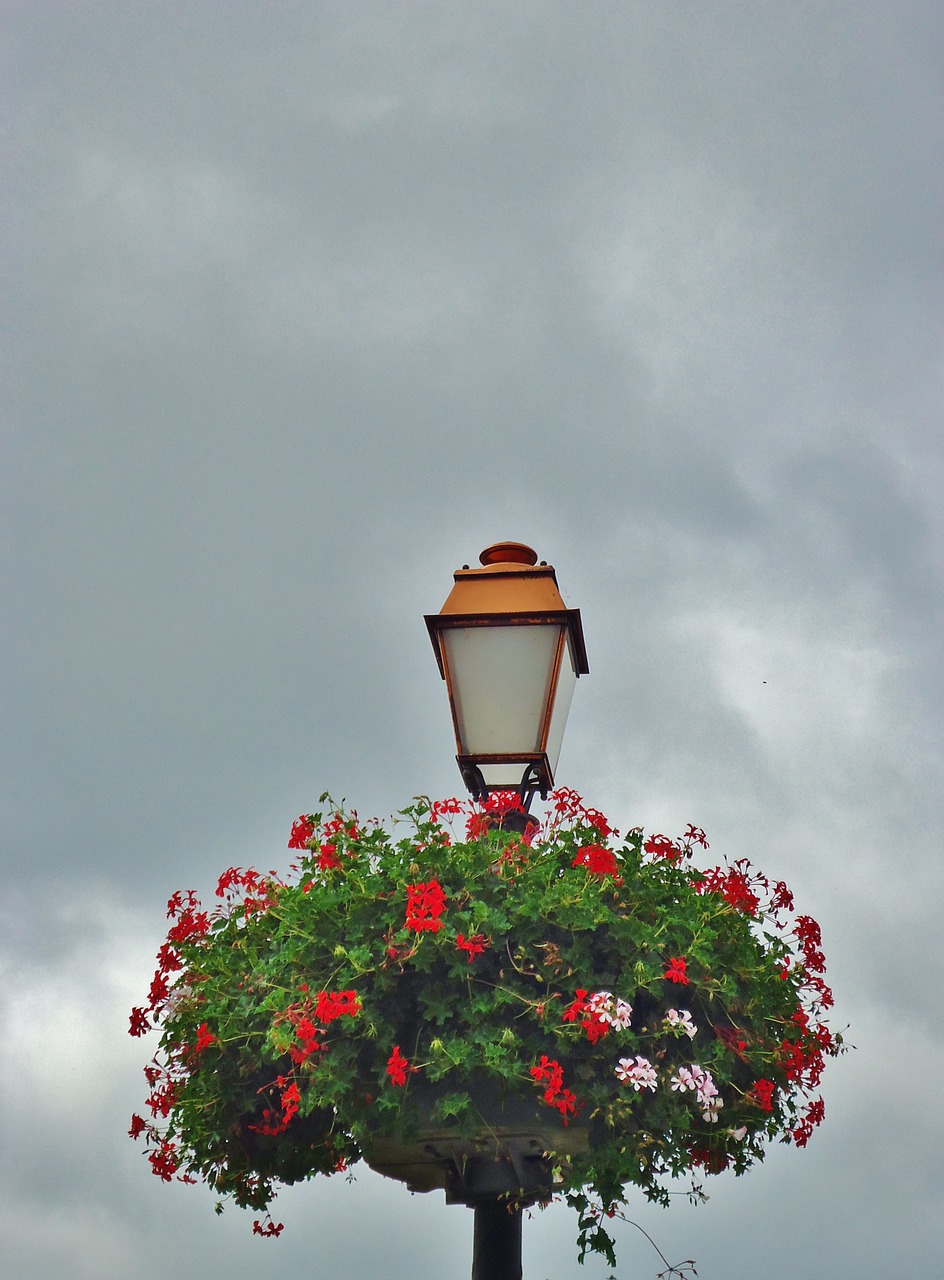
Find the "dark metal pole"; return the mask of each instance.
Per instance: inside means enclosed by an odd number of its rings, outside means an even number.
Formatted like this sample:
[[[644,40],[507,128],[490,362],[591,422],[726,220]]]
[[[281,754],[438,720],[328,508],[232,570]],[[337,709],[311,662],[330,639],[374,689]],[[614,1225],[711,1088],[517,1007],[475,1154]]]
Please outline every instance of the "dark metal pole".
[[[522,1280],[522,1212],[520,1208],[510,1208],[505,1200],[484,1200],[474,1204],[474,1226],[472,1280]]]

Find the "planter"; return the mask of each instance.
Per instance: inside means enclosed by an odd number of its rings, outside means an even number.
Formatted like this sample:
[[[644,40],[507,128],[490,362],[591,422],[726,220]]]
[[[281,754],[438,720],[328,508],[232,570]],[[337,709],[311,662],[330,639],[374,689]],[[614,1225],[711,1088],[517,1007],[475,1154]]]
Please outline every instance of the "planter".
[[[445,1191],[447,1203],[473,1205],[504,1196],[523,1206],[550,1199],[554,1192],[554,1157],[582,1154],[589,1149],[589,1128],[575,1120],[565,1125],[554,1113],[531,1098],[505,1090],[487,1078],[475,1076],[468,1085],[474,1119],[419,1128],[417,1132],[377,1136],[364,1145],[363,1156],[368,1166],[385,1176],[405,1183],[412,1192]],[[445,1087],[427,1083],[412,1087],[412,1102],[427,1113],[447,1091]]]

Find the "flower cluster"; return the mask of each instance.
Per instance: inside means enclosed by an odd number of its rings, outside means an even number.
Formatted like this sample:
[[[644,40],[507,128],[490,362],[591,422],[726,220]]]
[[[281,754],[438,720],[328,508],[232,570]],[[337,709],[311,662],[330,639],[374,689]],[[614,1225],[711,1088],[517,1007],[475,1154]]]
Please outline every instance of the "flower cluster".
[[[447,901],[441,885],[433,878],[427,883],[414,884],[407,887],[406,928],[415,932],[437,932],[443,927],[442,916]]]
[[[563,1069],[558,1061],[548,1059],[546,1055],[542,1055],[540,1062],[530,1068],[530,1074],[537,1083],[544,1086],[542,1095],[543,1101],[560,1112],[566,1126],[568,1116],[576,1113],[577,1097],[572,1091],[563,1087]]]
[[[663,1201],[666,1181],[686,1171],[746,1170],[778,1137],[804,1147],[825,1113],[818,1091],[826,1061],[843,1047],[825,1020],[833,999],[825,980],[821,931],[811,916],[797,915],[787,885],[762,876],[745,860],[698,870],[694,853],[708,848],[704,832],[691,824],[680,838],[619,831],[572,790],[553,792],[543,819],[506,831],[501,822],[521,805],[515,795],[492,795],[484,805],[458,800],[414,802],[392,833],[336,806],[297,818],[288,841],[297,858],[287,877],[233,866],[218,879],[215,906],[206,910],[193,890],[177,891],[167,903],[168,929],[146,999],[130,1013],[130,1035],[160,1032],[159,1050],[145,1071],[148,1088],[143,1114],[134,1114],[128,1134],[144,1144],[151,1169],[163,1181],[206,1181],[219,1193],[266,1215],[277,1186],[373,1160],[386,1142],[452,1129],[461,1140],[501,1133],[501,1122],[482,1118],[483,1097],[509,1098],[533,1113],[561,1176],[560,1193],[579,1211],[579,1247],[610,1251],[609,1236],[585,1211],[591,1193],[605,1211],[622,1204],[628,1183]],[[283,1227],[267,1216],[254,1221],[256,1234],[276,1237]]]

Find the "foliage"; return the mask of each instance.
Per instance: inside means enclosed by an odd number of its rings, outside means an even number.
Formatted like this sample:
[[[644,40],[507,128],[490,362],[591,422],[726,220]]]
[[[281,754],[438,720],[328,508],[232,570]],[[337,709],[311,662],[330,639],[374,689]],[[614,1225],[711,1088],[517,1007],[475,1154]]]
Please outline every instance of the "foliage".
[[[820,932],[812,918],[794,915],[790,890],[759,875],[746,860],[698,871],[692,861],[694,847],[708,848],[703,832],[691,826],[679,841],[631,830],[624,839],[570,790],[552,794],[546,818],[520,835],[500,825],[518,800],[498,794],[481,809],[470,801],[414,802],[388,830],[332,804],[295,822],[289,846],[300,852],[289,878],[231,867],[219,880],[217,908],[205,910],[192,891],[174,894],[168,904],[169,928],[146,1004],[131,1012],[131,1035],[161,1029],[160,1049],[147,1069],[149,1119],[133,1116],[130,1136],[143,1136],[154,1173],[162,1179],[203,1180],[241,1205],[266,1211],[278,1185],[352,1166],[380,1135],[413,1135],[432,1123],[471,1133],[479,1123],[475,1091],[482,1081],[534,1103],[560,1135],[586,1128],[584,1149],[562,1140],[555,1171],[558,1190],[578,1212],[578,1246],[614,1257],[605,1217],[619,1212],[629,1183],[662,1203],[676,1174],[747,1170],[773,1138],[804,1146],[824,1112],[816,1091],[825,1062],[843,1043],[823,1022],[833,998],[824,982]],[[264,1236],[282,1230],[268,1216],[253,1229]]]

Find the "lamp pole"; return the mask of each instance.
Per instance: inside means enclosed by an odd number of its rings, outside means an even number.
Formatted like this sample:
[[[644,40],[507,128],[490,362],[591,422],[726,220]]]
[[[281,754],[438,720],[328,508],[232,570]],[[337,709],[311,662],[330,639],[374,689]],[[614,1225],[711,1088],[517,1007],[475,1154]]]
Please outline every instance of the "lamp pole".
[[[522,1211],[520,1207],[510,1208],[496,1198],[477,1203],[474,1208],[472,1280],[522,1280]]]

